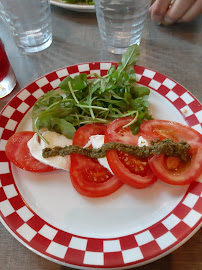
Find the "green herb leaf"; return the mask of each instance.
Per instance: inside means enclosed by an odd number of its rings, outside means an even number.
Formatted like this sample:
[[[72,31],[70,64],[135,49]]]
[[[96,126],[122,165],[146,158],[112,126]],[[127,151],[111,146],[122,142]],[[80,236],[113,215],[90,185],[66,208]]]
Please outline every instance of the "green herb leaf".
[[[137,85],[131,88],[131,92],[135,95],[136,99],[138,97],[142,97],[150,94],[150,89],[144,86]]]
[[[135,64],[136,64],[138,57],[140,54],[139,48],[137,44],[135,44],[133,45],[127,49],[127,50],[122,56],[122,60],[119,66],[121,68],[121,72],[120,73],[124,70],[126,70],[132,67],[132,69]]]
[[[54,118],[50,119],[52,120],[52,130],[64,135],[65,136],[70,139],[73,139],[74,134],[76,131],[75,127],[69,122],[68,122],[64,119],[62,119],[54,117]]]
[[[87,84],[87,74],[83,73],[79,75],[77,75],[73,78],[70,76],[67,77],[59,84],[59,88],[64,90],[68,92],[70,91],[69,85],[68,82],[72,83],[71,84],[72,89],[75,90],[80,90],[80,91],[86,88]]]

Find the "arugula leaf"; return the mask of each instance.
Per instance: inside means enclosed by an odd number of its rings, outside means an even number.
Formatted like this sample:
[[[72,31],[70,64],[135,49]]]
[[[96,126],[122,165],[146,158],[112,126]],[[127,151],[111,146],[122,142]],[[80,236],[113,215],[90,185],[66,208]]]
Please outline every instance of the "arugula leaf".
[[[137,97],[142,97],[150,94],[150,92],[149,88],[148,88],[144,86],[137,85],[131,88],[131,92]]]
[[[132,68],[133,68],[133,67],[136,63],[138,59],[138,57],[140,54],[139,48],[137,44],[134,45],[128,48],[126,52],[122,55],[122,60],[119,65],[120,71],[119,70],[120,74],[123,70],[126,70]]]
[[[69,92],[70,90],[68,82],[72,83],[71,84],[71,86],[73,90],[77,90],[81,91],[85,89],[87,85],[87,74],[83,73],[79,75],[77,75],[73,78],[72,78],[69,76],[64,79],[59,85],[59,88],[65,91]]]
[[[142,120],[138,119],[140,120],[138,120],[130,126],[130,129],[133,135],[134,134],[135,135],[139,133],[140,127],[141,123],[142,125]]]
[[[89,123],[103,123],[107,124],[111,121],[119,117],[131,116],[139,119],[135,123],[131,124],[131,129],[134,134],[138,133],[139,127],[143,120],[151,118],[151,116],[148,111],[149,104],[148,99],[150,91],[149,89],[143,86],[137,85],[134,67],[140,53],[138,45],[135,44],[128,48],[128,50],[123,54],[121,62],[118,63],[118,67],[112,65],[109,69],[106,75],[102,77],[95,73],[88,75],[84,73],[74,77],[68,76],[59,84],[59,89],[49,91],[35,103],[32,111],[33,129],[43,138],[40,133],[40,129],[43,127],[53,130],[63,134],[69,138],[72,138],[76,129],[82,125]]]
[[[53,119],[52,117],[52,130],[64,135],[65,136],[70,139],[73,139],[74,134],[76,131],[75,127],[69,122],[65,120],[67,119],[62,119],[54,117]]]

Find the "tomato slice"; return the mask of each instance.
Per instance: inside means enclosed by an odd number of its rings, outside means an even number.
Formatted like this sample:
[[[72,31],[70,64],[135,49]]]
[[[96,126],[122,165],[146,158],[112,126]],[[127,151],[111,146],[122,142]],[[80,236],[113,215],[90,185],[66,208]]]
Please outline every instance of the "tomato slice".
[[[35,133],[36,132],[26,131],[21,131],[23,132],[19,132],[12,135],[7,142],[5,149],[5,152],[8,159],[14,164],[18,167],[24,170],[38,173],[45,172],[50,172],[56,170],[56,169],[39,161],[32,156],[27,145],[27,142],[32,138]]]
[[[70,175],[71,181],[75,189],[82,195],[89,197],[103,197],[108,195],[114,192],[120,188],[124,184],[110,173],[109,170],[100,165],[96,159],[89,158],[84,156],[80,154],[70,154]],[[89,137],[93,135],[105,135],[106,126],[102,124],[88,124],[78,129],[75,134],[73,140],[73,145],[77,145],[81,147],[85,146],[89,140]]]
[[[176,122],[164,120],[148,120],[150,121],[145,121],[140,127],[140,131],[152,139],[158,139],[163,140],[161,139],[169,138],[176,142],[178,142],[181,140],[187,141],[189,144],[196,143],[202,143],[202,135],[198,132],[190,127]]]
[[[144,188],[149,186],[153,184],[157,179],[150,168],[148,163],[148,159],[143,159],[121,152],[116,151],[118,150],[110,150],[107,154],[107,159],[110,167],[113,172],[122,182],[131,186],[135,188]],[[123,128],[123,126],[129,123],[133,119],[129,117],[125,118],[120,118],[115,120],[109,124],[105,133],[105,142],[117,142],[134,145],[137,145],[139,137],[143,135],[140,132],[137,136],[133,135],[129,127]],[[146,136],[143,137],[146,139]]]
[[[163,120],[150,120],[143,123],[140,128],[140,132],[141,132],[152,139],[160,139],[169,138],[178,143],[181,140],[187,141],[191,147],[189,153],[190,159],[186,162],[182,162],[179,158],[175,157],[167,157],[163,155],[156,155],[150,158],[149,159],[149,164],[152,170],[157,177],[161,180],[169,184],[176,185],[185,185],[189,184],[197,179],[201,175],[202,171],[202,135],[188,126],[183,125],[176,122],[172,122]]]

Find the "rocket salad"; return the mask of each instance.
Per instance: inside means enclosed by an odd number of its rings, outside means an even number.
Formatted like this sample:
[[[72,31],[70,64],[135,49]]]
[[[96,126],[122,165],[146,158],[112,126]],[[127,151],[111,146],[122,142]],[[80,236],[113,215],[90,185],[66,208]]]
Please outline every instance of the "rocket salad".
[[[147,87],[137,85],[134,67],[140,54],[138,45],[136,44],[132,46],[123,54],[121,62],[118,63],[118,67],[112,65],[105,76],[102,77],[95,73],[88,75],[84,73],[77,75],[73,78],[69,76],[62,81],[59,86],[59,89],[50,91],[43,95],[34,105],[32,113],[33,126],[33,130],[37,132],[40,137],[44,139],[40,133],[39,130],[44,127],[51,131],[55,131],[64,135],[68,138],[73,138],[76,130],[83,125],[90,123],[100,123],[107,124],[115,119],[128,116],[134,117],[138,117],[138,120],[130,127],[134,135],[139,132],[139,128],[143,120],[148,120],[152,118],[148,111],[149,105],[148,99],[150,91]]]
[[[90,5],[94,5],[94,1],[92,0],[61,0],[69,4],[83,4]]]

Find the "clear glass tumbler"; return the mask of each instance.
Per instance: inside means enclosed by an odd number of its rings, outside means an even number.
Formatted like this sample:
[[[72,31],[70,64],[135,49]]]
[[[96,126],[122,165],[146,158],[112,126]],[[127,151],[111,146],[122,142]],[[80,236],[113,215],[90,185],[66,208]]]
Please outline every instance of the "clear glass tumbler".
[[[136,44],[140,45],[141,36],[144,25],[145,19],[146,19],[151,2],[151,0],[94,0],[95,3],[96,13],[100,34],[102,38],[105,42],[109,51],[116,54],[123,54],[130,45]]]
[[[8,25],[16,43],[23,53],[33,53],[41,51],[45,49],[51,45],[52,41],[52,34],[51,17],[50,4],[49,0],[14,0],[1,0],[0,7],[0,15],[3,19]]]
[[[2,98],[9,94],[14,88],[16,84],[16,78],[12,68],[9,61],[6,53],[4,47],[2,40],[0,38],[0,98]]]

